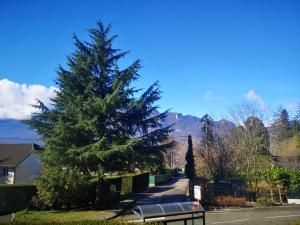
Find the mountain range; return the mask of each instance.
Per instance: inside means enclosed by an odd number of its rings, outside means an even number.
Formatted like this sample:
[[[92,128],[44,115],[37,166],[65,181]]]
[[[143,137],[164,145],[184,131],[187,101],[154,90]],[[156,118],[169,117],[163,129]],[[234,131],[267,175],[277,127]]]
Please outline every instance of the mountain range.
[[[33,130],[19,120],[7,119],[5,120],[0,120],[0,142],[15,143],[24,143],[37,142],[40,136]],[[166,125],[173,124],[173,131],[170,135],[176,138],[184,137],[190,135],[195,138],[199,138],[201,134],[201,119],[195,116],[189,115],[182,115],[181,113],[169,112],[164,123]],[[218,128],[232,128],[235,126],[233,123],[226,120],[222,120],[218,121],[215,121],[215,126]]]
[[[3,119],[5,120],[0,120],[0,143],[40,143],[39,139],[39,135],[33,130],[19,120],[9,119]]]
[[[165,127],[167,125],[173,124],[173,130],[170,136],[176,140],[177,144],[174,148],[175,148],[177,165],[180,166],[184,165],[185,161],[185,154],[187,147],[187,135],[191,135],[193,137],[193,141],[196,142],[200,138],[201,132],[201,119],[195,116],[189,115],[182,115],[181,113],[169,112],[164,123]],[[6,120],[0,120],[0,143],[31,143],[42,144],[39,140],[39,135],[33,130],[19,120],[8,119]],[[235,126],[233,123],[226,120],[222,120],[218,121],[215,121],[215,127],[220,128],[229,129]]]
[[[174,124],[173,131],[171,135],[178,138],[183,137],[189,135],[196,139],[199,139],[201,135],[201,129],[202,125],[201,118],[195,116],[189,115],[182,115],[181,113],[169,112],[166,118],[165,125],[172,124]],[[218,121],[214,121],[215,124],[214,124],[216,128],[221,129],[228,129],[233,128],[236,126],[231,122],[223,119]]]

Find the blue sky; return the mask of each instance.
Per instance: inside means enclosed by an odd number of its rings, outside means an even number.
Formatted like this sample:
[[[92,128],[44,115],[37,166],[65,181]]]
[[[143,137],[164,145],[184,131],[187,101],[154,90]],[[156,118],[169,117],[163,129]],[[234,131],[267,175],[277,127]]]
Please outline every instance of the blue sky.
[[[130,54],[122,61],[122,65],[126,65],[138,58],[142,60],[143,68],[140,72],[141,78],[136,86],[145,88],[155,81],[159,81],[163,92],[160,104],[162,109],[172,108],[173,111],[200,116],[206,113],[212,114],[217,119],[226,114],[228,107],[248,99],[256,101],[272,110],[283,104],[292,110],[300,98],[300,0],[199,0],[191,1],[171,0],[159,0],[79,1],[22,1],[0,0],[0,80],[5,79],[20,84],[38,84],[48,87],[53,86],[56,75],[55,71],[59,64],[65,65],[67,55],[74,50],[72,36],[74,32],[83,40],[87,39],[86,29],[94,27],[96,19],[101,19],[105,24],[113,23],[112,33],[120,35],[114,46],[126,50],[130,50]]]

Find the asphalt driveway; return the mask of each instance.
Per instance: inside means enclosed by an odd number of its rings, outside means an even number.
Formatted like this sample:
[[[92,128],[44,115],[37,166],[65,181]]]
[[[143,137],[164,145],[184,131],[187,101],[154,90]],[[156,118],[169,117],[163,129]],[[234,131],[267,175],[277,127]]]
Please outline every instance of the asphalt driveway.
[[[263,208],[219,209],[221,210],[207,211],[206,214],[206,225],[212,225],[225,224],[232,225],[287,225],[295,221],[300,220],[300,205],[295,205],[293,206],[275,207]],[[188,179],[181,177],[172,179],[171,181],[163,185],[151,188],[140,198],[136,205],[148,204],[165,203],[186,201],[190,201],[186,196],[186,192],[188,185]],[[139,220],[134,214],[129,211],[120,218],[127,221],[138,222]],[[195,221],[194,225],[199,225],[203,223],[199,220]],[[180,225],[184,222],[169,223],[172,225]],[[190,221],[187,225],[193,225]]]

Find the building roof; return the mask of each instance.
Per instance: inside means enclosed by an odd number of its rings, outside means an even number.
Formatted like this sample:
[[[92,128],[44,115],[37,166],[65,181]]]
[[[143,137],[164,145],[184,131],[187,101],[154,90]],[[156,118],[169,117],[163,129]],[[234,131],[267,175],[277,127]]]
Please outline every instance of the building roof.
[[[35,149],[35,145],[33,144],[0,144],[0,167],[15,167],[28,157],[34,150]]]

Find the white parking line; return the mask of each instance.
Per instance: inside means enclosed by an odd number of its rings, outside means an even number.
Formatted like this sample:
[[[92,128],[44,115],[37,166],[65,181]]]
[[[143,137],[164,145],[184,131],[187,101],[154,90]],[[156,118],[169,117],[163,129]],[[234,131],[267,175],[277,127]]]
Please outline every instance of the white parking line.
[[[156,218],[152,218],[146,219],[145,223],[146,222],[148,222],[161,220],[165,220],[165,217],[158,217]],[[129,223],[139,223],[144,221],[141,219],[139,220],[133,220],[127,222]]]
[[[132,221],[128,221],[128,223],[140,223],[144,221],[142,220],[130,220]]]
[[[300,217],[300,214],[296,215],[290,215],[280,216],[266,217],[267,219],[278,218],[284,217],[282,218],[289,217]]]
[[[229,213],[225,212],[227,213],[220,211],[216,211],[214,212],[208,212],[205,214],[231,214]]]
[[[241,220],[237,220],[227,221],[223,221],[211,223],[212,224],[217,224],[230,223],[240,222],[250,220],[248,219],[243,219]]]

